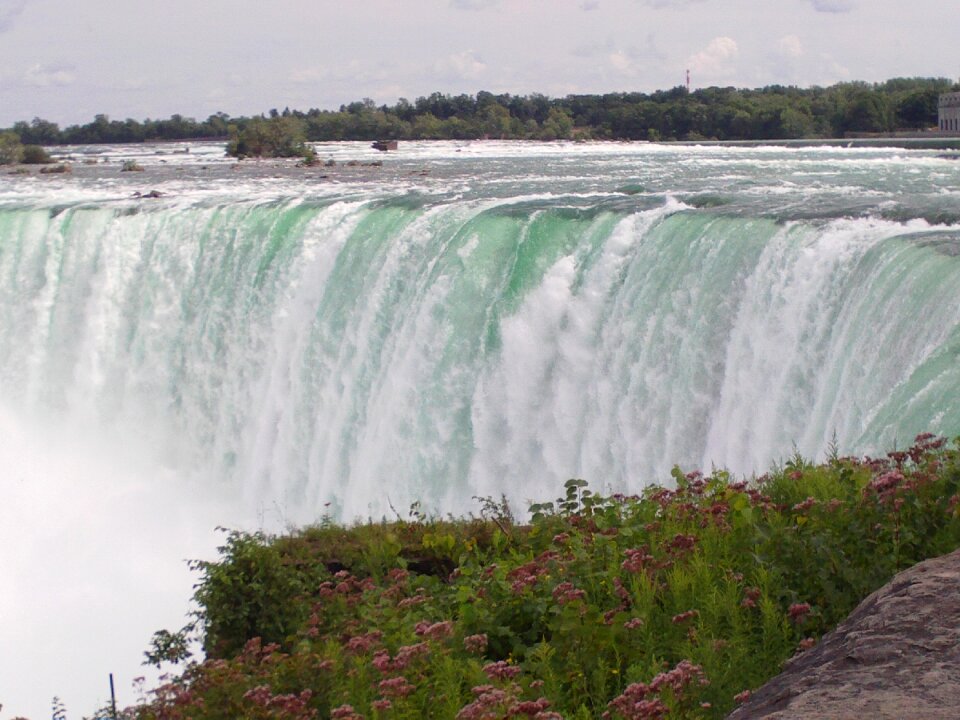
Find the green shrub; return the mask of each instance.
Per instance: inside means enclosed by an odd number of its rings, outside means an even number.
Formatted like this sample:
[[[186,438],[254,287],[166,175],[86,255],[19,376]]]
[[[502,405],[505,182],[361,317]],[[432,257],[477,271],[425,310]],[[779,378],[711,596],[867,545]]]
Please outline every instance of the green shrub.
[[[52,158],[43,147],[36,145],[23,145],[21,162],[24,164],[48,164],[54,162]]]
[[[250,120],[240,129],[235,126],[230,126],[230,135],[226,151],[227,155],[238,158],[255,157],[299,157],[310,158],[315,154],[312,148],[306,145],[303,124],[300,120],[294,117],[279,116],[268,119],[257,117]]]

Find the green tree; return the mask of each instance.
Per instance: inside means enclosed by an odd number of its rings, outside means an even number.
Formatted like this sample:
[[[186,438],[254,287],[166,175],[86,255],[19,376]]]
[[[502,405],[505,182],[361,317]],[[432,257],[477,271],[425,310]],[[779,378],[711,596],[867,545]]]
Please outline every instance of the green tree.
[[[542,125],[541,130],[541,139],[548,140],[565,139],[569,139],[573,128],[573,121],[568,111],[564,109],[555,107],[550,109],[546,119]]]
[[[0,133],[0,165],[13,164],[19,163],[22,159],[23,147],[17,134],[11,131],[8,131]]]

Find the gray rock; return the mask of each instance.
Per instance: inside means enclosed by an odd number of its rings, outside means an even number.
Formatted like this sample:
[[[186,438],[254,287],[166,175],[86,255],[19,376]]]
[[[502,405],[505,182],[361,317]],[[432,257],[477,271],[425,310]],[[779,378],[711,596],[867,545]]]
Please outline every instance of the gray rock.
[[[728,720],[783,720],[799,718],[806,720],[882,720],[891,719],[954,720],[960,717],[960,551],[920,563],[896,575],[892,581],[865,599],[841,625],[823,637],[817,646],[787,661],[783,672],[756,691],[746,703],[728,716]]]

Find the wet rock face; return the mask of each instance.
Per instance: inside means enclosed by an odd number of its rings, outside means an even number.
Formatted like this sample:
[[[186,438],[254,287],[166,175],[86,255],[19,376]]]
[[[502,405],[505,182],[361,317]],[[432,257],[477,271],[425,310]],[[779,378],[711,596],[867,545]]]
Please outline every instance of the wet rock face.
[[[897,575],[891,582],[865,599],[841,625],[821,639],[820,645],[789,660],[782,673],[757,690],[750,699],[729,716],[727,720],[785,720],[789,719],[818,720],[955,719],[960,717],[960,550],[919,564]]]

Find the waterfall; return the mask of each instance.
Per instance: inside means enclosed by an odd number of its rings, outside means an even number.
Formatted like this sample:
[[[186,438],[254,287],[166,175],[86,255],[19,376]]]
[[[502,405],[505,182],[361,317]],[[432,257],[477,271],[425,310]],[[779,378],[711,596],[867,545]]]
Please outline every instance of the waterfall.
[[[615,202],[568,203],[546,196],[434,200],[410,194],[395,198],[168,203],[139,208],[113,202],[0,208],[0,404],[18,413],[59,415],[140,442],[168,466],[204,472],[231,482],[250,504],[275,502],[288,520],[307,521],[325,513],[347,518],[381,514],[419,500],[438,511],[469,509],[472,495],[506,495],[517,503],[551,496],[566,477],[583,476],[598,488],[633,491],[666,479],[670,468],[724,466],[738,473],[760,472],[795,450],[815,457],[834,441],[843,452],[860,453],[907,442],[919,431],[960,432],[960,268],[955,227],[861,217],[787,220],[692,207],[670,199],[626,209]]]

